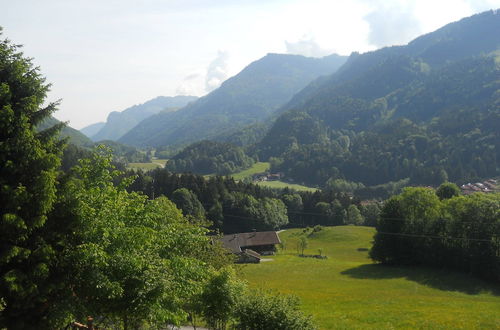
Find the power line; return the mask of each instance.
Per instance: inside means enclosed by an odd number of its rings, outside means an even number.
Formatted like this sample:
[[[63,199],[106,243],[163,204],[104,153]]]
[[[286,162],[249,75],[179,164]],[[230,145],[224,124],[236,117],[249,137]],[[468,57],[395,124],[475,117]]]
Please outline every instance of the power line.
[[[434,239],[451,240],[475,241],[486,242],[492,242],[493,238],[492,236],[492,239],[483,239],[467,238],[447,237],[436,236],[426,235],[409,234],[401,233],[394,233],[377,231],[376,234],[381,234],[395,236],[413,237],[420,238],[430,238]]]

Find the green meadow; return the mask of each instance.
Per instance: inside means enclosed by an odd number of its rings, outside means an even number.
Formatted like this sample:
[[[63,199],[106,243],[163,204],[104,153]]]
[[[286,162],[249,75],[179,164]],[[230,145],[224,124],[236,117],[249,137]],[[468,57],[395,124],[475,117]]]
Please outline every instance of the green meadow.
[[[280,233],[281,240],[285,242],[285,249],[274,256],[272,261],[255,264],[242,265],[240,269],[241,275],[252,286],[272,289],[279,292],[296,295],[301,298],[303,310],[312,315],[321,329],[381,329],[410,328],[433,329],[500,329],[500,286],[456,272],[418,267],[390,267],[372,263],[367,255],[375,229],[367,227],[341,226],[339,227],[325,227],[320,231],[308,237],[309,245],[304,254],[319,254],[319,248],[328,259],[303,258],[298,256],[295,246],[302,229],[290,229]]]
[[[261,181],[256,183],[258,184],[258,185],[270,188],[282,189],[286,188],[293,189],[299,191],[308,191],[313,192],[319,189],[296,184],[288,183],[280,181]]]
[[[152,162],[153,163],[159,164],[160,165],[165,166],[168,161],[168,159],[153,159]]]
[[[154,161],[156,162],[148,163],[128,163],[126,168],[138,170],[139,169],[145,171],[151,170],[156,168],[160,168],[164,167],[164,163],[163,165]]]
[[[242,180],[249,177],[251,178],[254,174],[260,173],[268,171],[270,167],[270,163],[268,162],[257,162],[251,167],[237,173],[231,174],[232,177],[236,180]]]

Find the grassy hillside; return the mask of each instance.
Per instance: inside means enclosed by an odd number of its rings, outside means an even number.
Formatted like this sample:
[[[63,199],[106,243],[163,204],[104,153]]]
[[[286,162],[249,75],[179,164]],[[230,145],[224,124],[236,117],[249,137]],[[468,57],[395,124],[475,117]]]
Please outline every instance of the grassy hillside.
[[[246,178],[251,178],[253,174],[262,173],[268,171],[270,167],[270,163],[268,162],[257,162],[251,167],[242,171],[232,174],[230,175],[236,180],[242,180]]]
[[[500,289],[496,286],[463,274],[431,269],[411,267],[389,267],[373,264],[367,255],[375,229],[366,227],[341,226],[343,227],[328,227],[310,237],[306,254],[318,254],[318,248],[323,249],[323,254],[329,257],[325,260],[297,257],[296,247],[297,235],[303,230],[293,229],[280,233],[280,238],[286,242],[287,249],[275,257],[273,261],[242,266],[241,271],[243,276],[253,286],[271,288],[286,293],[293,293],[301,298],[304,310],[313,316],[322,329],[351,329],[355,328],[372,329],[413,328],[446,329],[494,329],[500,327]]]
[[[319,189],[296,184],[293,184],[280,181],[262,181],[257,183],[259,185],[270,188],[284,189],[285,188],[293,189],[299,191],[309,191],[313,192]]]
[[[147,171],[152,170],[156,168],[160,168],[164,167],[164,163],[162,166],[162,164],[155,161],[154,161],[150,163],[128,163],[127,166],[128,169],[131,169]]]

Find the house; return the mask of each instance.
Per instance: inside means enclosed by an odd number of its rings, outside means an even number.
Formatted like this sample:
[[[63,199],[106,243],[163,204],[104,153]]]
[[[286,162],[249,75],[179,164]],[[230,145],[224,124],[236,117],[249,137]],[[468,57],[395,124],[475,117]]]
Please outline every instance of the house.
[[[245,263],[251,262],[255,263],[259,263],[262,255],[271,255],[275,253],[276,249],[276,244],[280,244],[281,242],[276,231],[259,232],[253,231],[254,232],[232,234],[223,236],[221,240],[224,247],[240,257],[239,258],[238,262]]]

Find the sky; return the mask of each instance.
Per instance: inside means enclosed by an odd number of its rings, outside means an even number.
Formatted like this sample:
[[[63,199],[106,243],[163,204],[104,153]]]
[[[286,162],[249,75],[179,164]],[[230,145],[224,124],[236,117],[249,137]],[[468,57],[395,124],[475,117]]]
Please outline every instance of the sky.
[[[55,117],[78,129],[90,124],[106,120],[110,111],[120,111],[158,96],[193,95],[202,96],[217,88],[224,80],[236,74],[249,64],[269,53],[285,53],[319,57],[335,53],[348,56],[352,51],[364,52],[392,45],[405,44],[421,34],[431,32],[448,23],[486,10],[500,8],[500,0],[245,0],[13,0],[0,0],[0,24],[3,28],[3,37],[23,46],[24,55],[31,57],[52,86],[47,101],[62,100]]]

